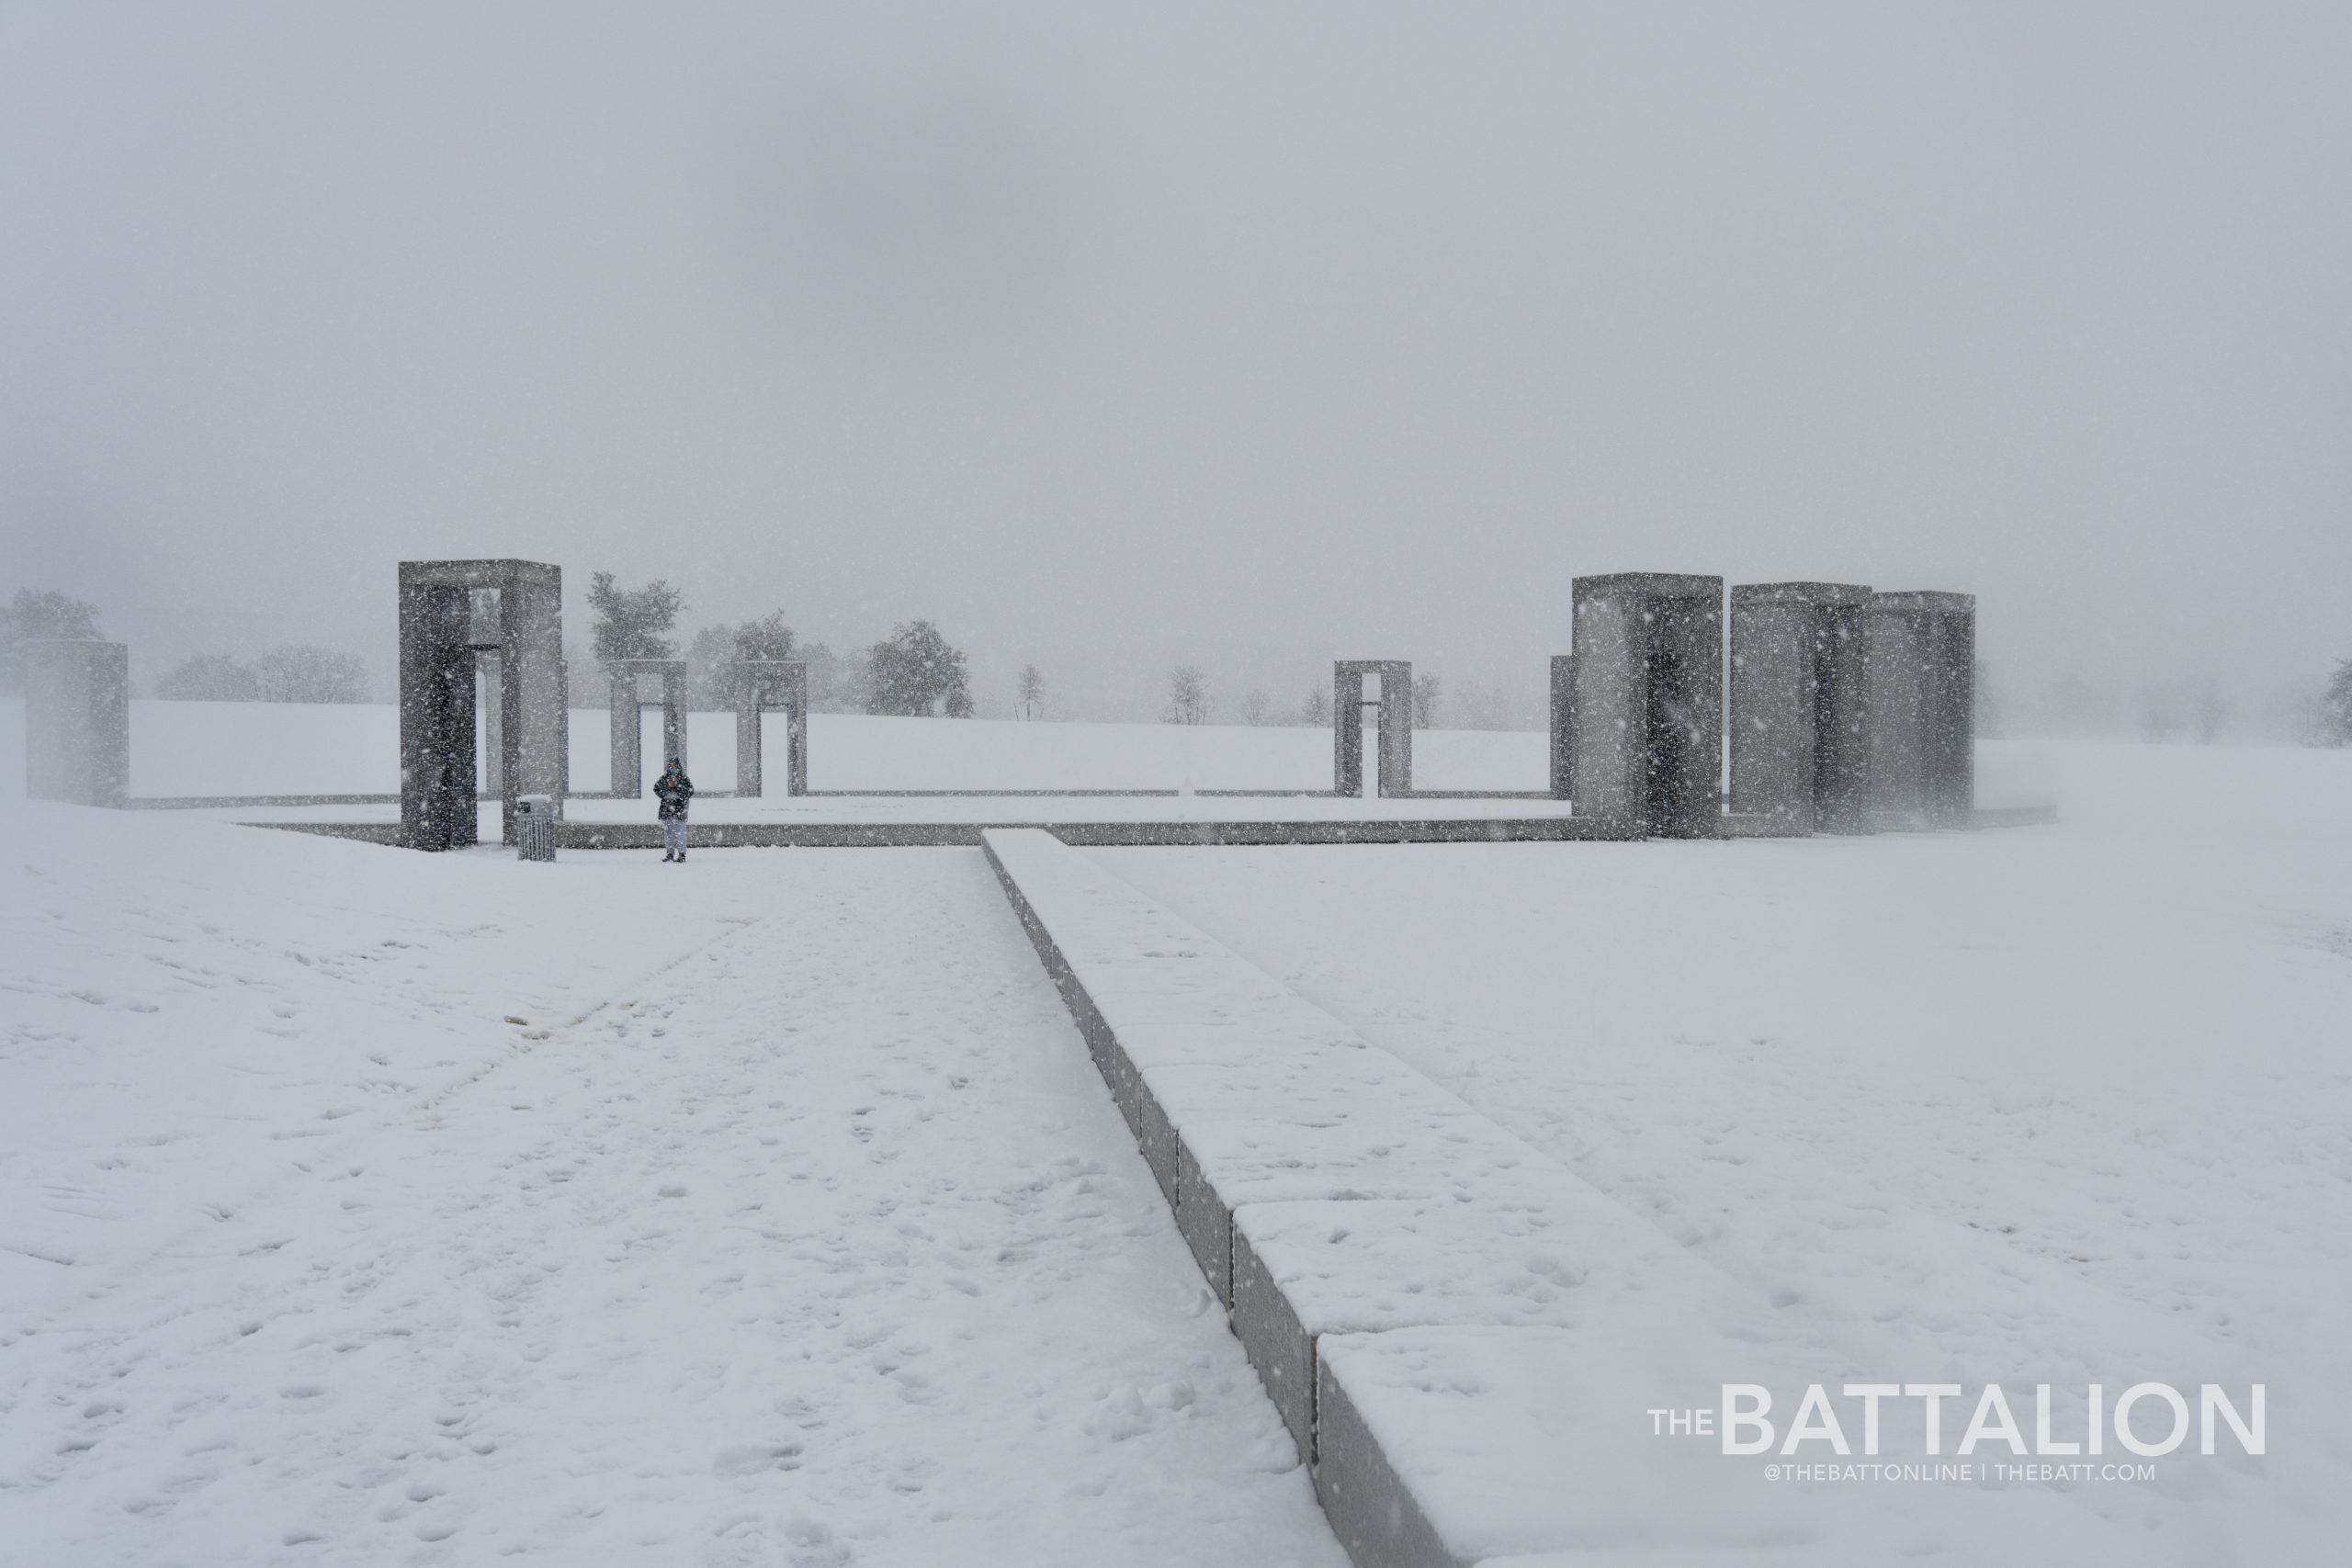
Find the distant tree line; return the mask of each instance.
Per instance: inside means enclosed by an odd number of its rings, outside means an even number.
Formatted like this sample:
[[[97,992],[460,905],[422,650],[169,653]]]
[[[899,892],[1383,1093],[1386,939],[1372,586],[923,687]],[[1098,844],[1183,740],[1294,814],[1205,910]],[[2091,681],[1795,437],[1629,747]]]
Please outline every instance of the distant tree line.
[[[334,704],[366,704],[372,699],[366,662],[356,654],[315,645],[289,645],[268,651],[248,664],[226,655],[201,655],[187,659],[156,680],[153,694],[164,700]]]
[[[371,699],[366,662],[356,654],[314,645],[288,645],[270,650],[247,663],[224,654],[199,655],[184,660],[155,681],[153,694],[164,700],[365,704]],[[0,609],[0,690],[21,690],[25,672],[25,643],[43,639],[101,639],[104,636],[96,606],[56,590],[18,589]]]

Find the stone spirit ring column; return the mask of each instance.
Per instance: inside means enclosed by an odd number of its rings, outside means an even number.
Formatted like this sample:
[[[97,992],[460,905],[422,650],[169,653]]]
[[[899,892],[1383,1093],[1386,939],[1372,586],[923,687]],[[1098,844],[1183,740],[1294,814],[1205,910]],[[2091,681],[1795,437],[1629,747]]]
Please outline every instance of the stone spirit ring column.
[[[1347,660],[1335,662],[1332,716],[1335,744],[1334,793],[1346,798],[1363,795],[1363,766],[1362,732],[1364,677],[1376,674],[1381,682],[1378,720],[1377,794],[1383,797],[1411,795],[1412,725],[1412,667],[1408,660]]]
[[[808,715],[806,662],[797,660],[745,660],[739,666],[741,684],[736,715],[737,761],[737,795],[754,798],[763,794],[762,714],[769,708],[780,708],[787,717],[786,794],[795,796],[807,795],[807,753]]]
[[[1714,576],[1627,573],[1574,579],[1573,623],[1567,733],[1555,741],[1565,756],[1574,814],[1626,820],[1649,836],[1711,837],[1721,833],[1723,579]]]
[[[1964,592],[1911,592],[1875,593],[1865,610],[1870,792],[1874,822],[1887,828],[1963,827],[1972,820],[1973,807],[1974,596]]]
[[[611,795],[617,798],[640,798],[643,791],[640,721],[642,703],[639,682],[640,675],[650,674],[660,677],[663,728],[663,758],[686,759],[685,664],[682,660],[628,659],[610,661],[606,667],[610,680]]]
[[[399,570],[400,705],[402,840],[413,848],[435,851],[473,844],[478,839],[475,678],[479,656],[495,655],[499,722],[494,727],[503,841],[514,843],[519,795],[548,795],[560,820],[568,776],[568,704],[561,639],[560,569],[545,562],[492,559],[400,562]],[[495,596],[495,608],[474,602],[484,591]]]
[[[1872,591],[1860,585],[1812,582],[1737,585],[1731,589],[1729,727],[1731,803],[1734,813],[1768,818],[1775,831],[1797,834],[1868,831],[1864,618]]]

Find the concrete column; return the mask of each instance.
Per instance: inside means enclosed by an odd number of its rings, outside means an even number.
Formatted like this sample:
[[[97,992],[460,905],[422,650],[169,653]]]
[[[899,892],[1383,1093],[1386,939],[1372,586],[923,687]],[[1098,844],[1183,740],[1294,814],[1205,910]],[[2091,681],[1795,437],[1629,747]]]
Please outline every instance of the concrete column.
[[[27,794],[31,798],[112,807],[122,804],[128,795],[129,745],[128,645],[84,639],[37,639],[24,643]]]
[[[503,842],[515,843],[517,800],[525,795],[548,795],[555,819],[560,822],[568,783],[568,680],[562,648],[560,570],[553,565],[517,562],[501,594],[500,793]]]
[[[1552,797],[1570,800],[1573,749],[1573,697],[1575,664],[1573,655],[1555,655],[1550,660],[1549,714],[1549,787]]]
[[[610,793],[621,798],[638,798],[642,795],[641,709],[636,671],[616,668],[610,672]]]
[[[787,795],[801,797],[808,794],[808,775],[810,727],[804,676],[798,698],[789,710],[787,730]]]
[[[664,661],[662,670],[662,702],[664,764],[674,757],[688,772],[687,714],[685,704],[685,669],[683,661]]]
[[[1872,592],[1860,585],[1796,582],[1736,586],[1731,590],[1729,724],[1731,801],[1736,813],[1770,818],[1780,831],[1796,833],[1867,831],[1864,612]]]
[[[403,836],[413,847],[436,851],[477,841],[477,777],[483,774],[502,806],[502,837],[514,842],[518,795],[545,794],[560,815],[568,775],[567,680],[561,646],[560,569],[548,564],[508,559],[406,561],[398,567]],[[477,703],[487,704],[483,737],[487,765],[477,769]],[[477,666],[484,678],[477,694]]]
[[[1405,796],[1412,793],[1413,714],[1413,681],[1409,661],[1384,661],[1381,666],[1382,697],[1379,713],[1379,741],[1382,758],[1377,791],[1381,796]]]
[[[1568,788],[1577,814],[1629,820],[1651,836],[1711,837],[1721,830],[1723,581],[1717,576],[1631,573],[1575,579]]]
[[[1973,694],[1974,596],[1951,592],[1911,592],[1873,594],[1865,610],[1864,627],[1870,815],[1877,825],[1894,829],[1967,826],[1973,809]]]
[[[1364,676],[1375,673],[1382,680],[1376,743],[1379,758],[1378,793],[1383,795],[1408,795],[1411,789],[1412,722],[1410,662],[1397,660],[1347,660],[1335,662],[1332,716],[1335,744],[1334,792],[1345,797],[1361,796],[1364,781],[1362,733]]]
[[[787,795],[799,795],[807,794],[806,737],[808,719],[806,662],[797,660],[746,660],[741,669],[742,683],[736,714],[737,754],[737,794],[754,797],[763,792],[762,715],[769,709],[781,709],[787,716]]]
[[[429,569],[441,563],[402,562],[399,568],[400,718],[401,755],[401,819],[404,842],[416,849],[437,851],[471,844],[477,840],[475,676],[469,591],[463,583],[445,581]]]
[[[1334,729],[1334,793],[1348,799],[1361,796],[1363,788],[1362,708],[1363,698],[1363,666],[1344,661],[1336,663],[1332,696],[1332,719]]]
[[[763,793],[762,750],[762,732],[763,705],[755,697],[739,701],[735,715],[736,757],[736,792],[738,795],[756,798]]]

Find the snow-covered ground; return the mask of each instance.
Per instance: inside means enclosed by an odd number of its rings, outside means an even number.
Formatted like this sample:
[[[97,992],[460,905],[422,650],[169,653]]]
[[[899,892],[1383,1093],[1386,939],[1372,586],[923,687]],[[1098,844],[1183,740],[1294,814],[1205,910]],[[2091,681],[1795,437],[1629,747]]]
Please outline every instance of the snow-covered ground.
[[[2140,1381],[2268,1386],[2269,1458],[2168,1465],[2157,1483],[2097,1504],[2150,1529],[2150,1562],[2313,1561],[2340,1553],[2352,1516],[2352,1359],[2340,1323],[2352,1275],[2352,753],[2116,747],[2063,748],[2064,826],[1995,833],[1724,843],[1423,845],[1351,849],[1101,850],[1088,852],[1774,1301],[1890,1380],[2120,1388]]]
[[[0,1562],[1337,1562],[1284,1433],[1223,1325],[1074,1032],[976,851],[703,852],[684,871],[628,851],[524,867],[495,849],[434,858],[155,813],[106,813],[0,805]],[[2352,753],[1987,743],[1978,753],[1986,803],[2056,798],[2059,828],[1804,841],[1089,852],[1891,1380],[2268,1385],[2270,1456],[2183,1470],[2103,1505],[2150,1531],[2152,1562],[2324,1561],[2344,1540],[2352,1475],[2352,1359],[2335,1320],[2352,1289]],[[1321,732],[841,718],[819,745],[820,786],[1014,788],[1320,785],[1329,764]],[[178,751],[149,746],[138,787],[169,794],[388,787],[389,709],[274,708],[141,704],[140,720],[193,724]],[[1453,788],[1540,783],[1543,736],[1430,734],[1421,759],[1465,747]],[[0,711],[0,788],[20,793],[20,718]],[[824,746],[870,770],[828,780]]]
[[[978,851],[738,852],[673,867],[628,852],[526,867],[493,851],[436,858],[158,815],[17,805],[0,821],[0,1562],[29,1565],[295,1562],[1138,1563],[1341,1562],[1283,1431],[1178,1238],[1159,1194]]]

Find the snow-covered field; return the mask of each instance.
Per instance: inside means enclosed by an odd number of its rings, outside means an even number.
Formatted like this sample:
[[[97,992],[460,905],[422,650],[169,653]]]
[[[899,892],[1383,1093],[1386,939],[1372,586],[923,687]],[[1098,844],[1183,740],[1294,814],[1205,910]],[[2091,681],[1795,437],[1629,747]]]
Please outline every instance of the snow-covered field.
[[[1207,1294],[1080,1043],[977,851],[755,852],[695,857],[684,871],[625,852],[526,868],[492,851],[435,858],[163,816],[14,805],[0,818],[0,1562],[17,1565],[306,1562],[1108,1563],[1340,1561],[1277,1418]]]
[[[624,851],[526,867],[495,849],[433,858],[157,813],[101,813],[7,801],[0,826],[0,1564],[464,1562],[1338,1562],[1280,1423],[1225,1326],[1052,989],[976,851],[699,852],[683,870]],[[1894,1381],[2268,1385],[2269,1457],[2205,1461],[2096,1505],[2148,1529],[2149,1562],[2324,1562],[2341,1550],[2352,1483],[2352,1362],[2336,1321],[2352,1288],[2352,753],[1987,744],[1986,799],[2060,799],[2059,828],[1800,841],[1090,852],[1106,864]],[[1317,786],[1329,777],[1321,732],[840,719],[834,745],[876,787]],[[389,709],[235,709],[232,748],[151,749],[137,787],[171,794],[383,787]],[[1434,734],[1422,758],[1462,745],[1458,788],[1540,783],[1543,737]],[[0,712],[0,779],[20,792],[17,717]],[[1261,775],[1284,746],[1302,778]]]
[[[1787,1309],[1890,1380],[2119,1388],[2140,1381],[2268,1386],[2270,1456],[2201,1472],[2177,1461],[2141,1492],[2090,1502],[2149,1528],[2149,1562],[2310,1562],[2340,1555],[2352,1516],[2352,1355],[2341,1331],[2352,1253],[2352,753],[2113,747],[2064,749],[2068,822],[2053,829],[1826,841],[1088,851],[1091,855]]]

